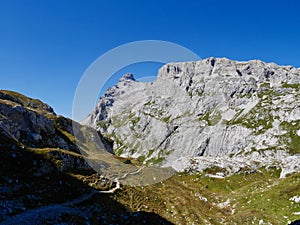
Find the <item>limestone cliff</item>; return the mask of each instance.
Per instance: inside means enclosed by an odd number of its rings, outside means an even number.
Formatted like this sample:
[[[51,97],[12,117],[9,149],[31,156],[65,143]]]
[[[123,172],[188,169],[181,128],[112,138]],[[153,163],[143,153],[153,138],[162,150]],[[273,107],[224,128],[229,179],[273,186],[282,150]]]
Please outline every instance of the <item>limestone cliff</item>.
[[[243,168],[256,168],[260,166],[277,166],[282,168],[282,177],[291,172],[299,170],[300,136],[300,70],[291,66],[279,66],[273,63],[267,63],[257,60],[245,62],[234,61],[224,58],[209,58],[195,62],[173,63],[164,65],[159,71],[157,79],[152,83],[137,82],[130,74],[124,75],[116,85],[108,89],[100,99],[96,108],[83,122],[99,130],[105,136],[114,141],[114,152],[119,156],[137,158],[145,164],[160,164],[164,166],[171,166],[177,170],[201,170],[213,166],[217,166],[226,169],[228,173],[236,172]]]

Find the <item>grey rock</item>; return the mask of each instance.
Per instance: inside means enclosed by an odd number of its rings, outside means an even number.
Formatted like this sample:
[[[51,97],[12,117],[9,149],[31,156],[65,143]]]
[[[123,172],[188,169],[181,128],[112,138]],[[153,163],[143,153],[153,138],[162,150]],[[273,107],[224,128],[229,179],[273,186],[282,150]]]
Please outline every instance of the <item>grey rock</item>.
[[[77,148],[63,139],[61,134],[60,134],[55,126],[54,121],[50,118],[59,118],[52,110],[52,108],[38,100],[33,100],[20,94],[14,92],[10,92],[4,91],[5,92],[0,91],[0,126],[1,132],[6,134],[6,136],[29,147],[35,147],[44,148],[48,147],[59,148],[68,150]],[[68,122],[70,127],[66,126],[67,129],[71,129],[72,122]],[[21,96],[18,98],[15,96]]]
[[[274,163],[280,165],[282,169],[291,172],[299,170],[299,166],[290,166],[285,164],[295,165],[292,160],[299,160],[299,150],[296,143],[300,137],[296,135],[300,128],[300,70],[291,66],[279,66],[273,63],[267,63],[257,60],[242,62],[235,61],[224,58],[209,58],[195,62],[171,63],[165,65],[159,70],[157,80],[152,83],[143,83],[135,81],[132,75],[128,74],[121,78],[118,84],[108,89],[106,93],[100,99],[95,109],[82,123],[96,128],[105,136],[114,141],[113,149],[115,153],[124,157],[144,157],[144,163],[162,162],[162,166],[171,166],[177,170],[202,170],[210,166],[226,167],[229,173],[236,171],[244,167],[266,166]]]

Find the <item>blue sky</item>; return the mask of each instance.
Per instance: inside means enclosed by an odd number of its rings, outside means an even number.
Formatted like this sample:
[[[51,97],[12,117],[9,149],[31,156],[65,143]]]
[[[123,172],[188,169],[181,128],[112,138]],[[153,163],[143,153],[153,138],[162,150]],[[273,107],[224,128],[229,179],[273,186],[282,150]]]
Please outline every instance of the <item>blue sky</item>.
[[[170,1],[166,0],[162,1],[153,0],[149,1],[124,0],[96,1],[46,0],[42,1],[34,0],[0,0],[0,89],[7,89],[17,91],[34,98],[38,98],[53,106],[57,113],[70,117],[72,110],[72,103],[77,84],[84,72],[93,61],[108,50],[129,42],[141,40],[163,40],[177,43],[190,49],[196,53],[202,58],[213,56],[218,57],[225,57],[237,60],[259,59],[269,62],[300,67],[300,21],[299,17],[300,1],[295,0],[277,1],[266,1],[260,0],[243,1],[225,0],[204,1],[198,0]],[[160,64],[149,64],[126,68],[119,73],[106,86],[112,85],[126,69],[141,76],[154,75]]]

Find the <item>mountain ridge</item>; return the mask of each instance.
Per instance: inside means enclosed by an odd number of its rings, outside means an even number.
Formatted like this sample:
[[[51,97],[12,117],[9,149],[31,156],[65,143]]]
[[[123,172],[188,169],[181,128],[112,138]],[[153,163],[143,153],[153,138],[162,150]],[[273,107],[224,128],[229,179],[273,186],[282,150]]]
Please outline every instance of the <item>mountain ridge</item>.
[[[291,173],[286,178],[278,179],[281,172],[279,167],[265,167],[253,170],[245,170],[228,177],[222,177],[220,168],[211,167],[201,172],[193,170],[186,172],[174,174],[166,180],[146,186],[138,186],[122,184],[118,186],[102,174],[97,173],[85,162],[89,159],[85,152],[105,140],[100,133],[90,128],[81,126],[77,123],[66,118],[45,111],[40,108],[34,108],[11,101],[0,99],[0,224],[59,224],[63,223],[74,224],[201,224],[289,224],[299,218],[299,173]],[[132,163],[133,159],[117,157],[107,152],[112,157],[117,158],[121,164],[126,165]],[[38,134],[42,137],[32,143],[29,139],[32,133]],[[89,137],[99,135],[100,142],[90,143]],[[43,125],[35,123],[41,120],[50,122],[46,127],[39,127]],[[99,157],[96,162],[106,161],[106,158]],[[77,141],[74,132],[80,134]],[[123,171],[113,168],[115,173]],[[17,128],[21,131],[22,135],[18,135]],[[33,101],[26,97],[25,102]],[[56,133],[51,133],[54,126]],[[79,153],[78,146],[83,149]]]
[[[298,161],[300,150],[298,143],[300,130],[299,122],[300,116],[298,96],[300,79],[300,69],[289,66],[279,66],[274,63],[267,63],[257,60],[243,62],[235,61],[224,58],[210,58],[195,62],[169,63],[163,66],[158,72],[157,80],[151,83],[136,82],[130,74],[131,80],[122,78],[101,97],[95,110],[82,122],[97,129],[105,136],[114,142],[114,150],[117,155],[136,158],[147,164],[160,163],[165,166],[171,166],[179,171],[188,170],[196,170],[201,171],[211,166],[217,166],[227,170],[225,174],[231,174],[244,168],[253,169],[257,168],[257,162],[261,166],[278,166],[282,168],[282,177],[293,171],[299,171]]]

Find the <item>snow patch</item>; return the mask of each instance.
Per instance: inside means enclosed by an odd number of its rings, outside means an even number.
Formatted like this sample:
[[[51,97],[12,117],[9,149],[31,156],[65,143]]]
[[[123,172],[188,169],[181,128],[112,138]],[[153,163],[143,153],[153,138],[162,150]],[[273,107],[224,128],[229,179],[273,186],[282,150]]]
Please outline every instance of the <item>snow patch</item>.
[[[294,196],[289,199],[290,201],[294,201],[296,203],[300,203],[300,196]]]

